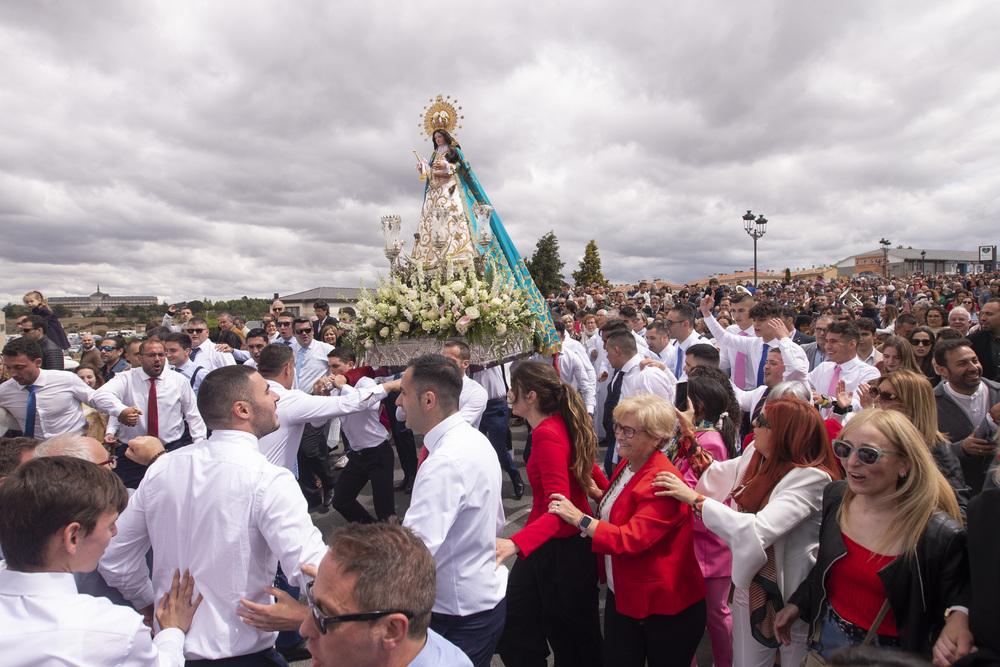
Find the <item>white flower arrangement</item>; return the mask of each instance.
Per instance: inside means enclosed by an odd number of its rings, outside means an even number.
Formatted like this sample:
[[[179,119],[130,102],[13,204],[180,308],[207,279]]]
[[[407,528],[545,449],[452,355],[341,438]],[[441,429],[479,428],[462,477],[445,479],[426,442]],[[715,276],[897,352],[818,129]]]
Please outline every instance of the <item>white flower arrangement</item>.
[[[357,324],[353,332],[355,344],[366,349],[395,342],[402,338],[435,337],[442,340],[459,334],[469,342],[489,345],[496,338],[522,337],[527,343],[532,340],[540,326],[535,315],[529,308],[524,293],[508,278],[495,273],[490,280],[483,279],[472,266],[455,266],[449,261],[443,271],[436,271],[428,278],[419,267],[407,279],[394,274],[388,279],[380,278],[376,289],[361,287],[357,309]]]

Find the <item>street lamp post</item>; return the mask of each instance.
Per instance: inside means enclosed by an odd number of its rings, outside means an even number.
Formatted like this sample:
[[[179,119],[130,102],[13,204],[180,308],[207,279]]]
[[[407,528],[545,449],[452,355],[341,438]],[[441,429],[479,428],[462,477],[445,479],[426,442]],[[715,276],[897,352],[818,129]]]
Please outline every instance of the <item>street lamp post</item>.
[[[753,238],[754,248],[754,288],[757,289],[758,277],[757,248],[757,241],[765,235],[767,219],[762,215],[757,216],[756,219],[749,209],[746,214],[742,217],[744,224],[745,231]]]
[[[883,276],[885,279],[889,279],[889,274],[887,256],[888,258],[888,252],[891,242],[883,237],[879,242],[882,248],[883,254]]]
[[[921,270],[921,274],[923,277],[926,273],[925,259],[926,255],[926,250],[924,250],[920,252],[922,263]]]

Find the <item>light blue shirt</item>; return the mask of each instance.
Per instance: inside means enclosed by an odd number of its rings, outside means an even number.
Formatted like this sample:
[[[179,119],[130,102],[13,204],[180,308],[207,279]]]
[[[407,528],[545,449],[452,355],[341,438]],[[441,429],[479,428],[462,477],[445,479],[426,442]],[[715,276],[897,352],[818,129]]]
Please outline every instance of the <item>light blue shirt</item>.
[[[427,640],[423,648],[409,664],[408,667],[472,667],[473,663],[466,654],[453,644],[428,627],[427,634]]]

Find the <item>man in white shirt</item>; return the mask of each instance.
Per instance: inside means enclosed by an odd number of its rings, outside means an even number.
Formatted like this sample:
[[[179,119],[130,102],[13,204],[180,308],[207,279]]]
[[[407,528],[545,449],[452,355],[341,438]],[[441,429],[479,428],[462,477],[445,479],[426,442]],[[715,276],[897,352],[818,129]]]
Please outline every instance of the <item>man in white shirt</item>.
[[[215,343],[209,340],[209,329],[206,321],[201,318],[193,318],[188,321],[187,333],[191,339],[192,348],[189,356],[191,361],[203,367],[206,371],[210,372],[215,369],[236,364],[233,354],[217,351]]]
[[[168,306],[167,312],[163,316],[161,325],[168,328],[173,332],[181,332],[183,325],[189,322],[192,318],[193,314],[190,308],[186,307],[178,309],[178,304],[172,304]],[[179,324],[173,324],[173,317],[178,314],[179,309]]]
[[[296,343],[293,330],[293,324],[295,317],[290,314],[282,313],[277,316],[276,322],[277,332],[277,338],[273,341],[288,346],[296,349]]]
[[[185,333],[171,333],[165,337],[163,344],[167,359],[173,371],[180,373],[188,382],[196,397],[207,371],[201,366],[190,361],[191,340],[189,335]]]
[[[504,626],[507,568],[496,568],[496,538],[502,534],[504,519],[501,495],[501,469],[487,438],[469,425],[457,410],[462,387],[462,374],[452,361],[438,355],[425,355],[411,361],[403,375],[401,392],[397,402],[404,410],[407,427],[424,434],[424,445],[430,453],[417,472],[410,506],[403,523],[422,539],[436,560],[437,590],[430,627],[463,650],[477,667],[488,667]]]
[[[10,373],[12,379],[0,385],[0,408],[6,409],[16,420],[24,436],[42,439],[65,432],[84,429],[87,423],[80,403],[94,407],[93,399],[94,391],[75,374],[63,371],[41,370],[42,356],[41,349],[36,341],[23,337],[12,340],[4,346],[2,353],[4,364]]]
[[[166,355],[162,343],[144,340],[139,349],[140,366],[118,374],[94,394],[93,401],[96,408],[109,416],[105,439],[106,444],[116,446],[116,454],[122,461],[115,471],[129,488],[136,488],[146,469],[126,458],[127,443],[134,437],[146,435],[158,438],[169,451],[202,439],[207,436],[205,425],[197,408],[195,395],[188,381],[178,373],[166,372]]]
[[[531,361],[537,361],[555,367],[561,380],[574,388],[581,396],[587,413],[592,416],[596,409],[596,389],[597,385],[596,374],[585,350],[579,342],[568,336],[564,323],[560,320],[555,320],[554,325],[562,344],[562,350],[557,357],[536,354],[531,357]]]
[[[247,333],[246,340],[247,351],[251,357],[243,362],[244,364],[252,368],[258,368],[259,358],[262,351],[270,342],[267,332],[261,328],[253,328]]]
[[[372,500],[378,521],[384,521],[395,514],[393,479],[395,456],[387,438],[387,432],[380,420],[381,399],[385,397],[387,390],[394,391],[400,383],[395,380],[380,386],[371,377],[360,377],[352,386],[343,381],[335,381],[355,368],[356,354],[350,347],[342,346],[331,349],[328,355],[328,367],[335,380],[333,391],[344,400],[354,397],[364,400],[365,406],[341,415],[341,427],[351,445],[347,464],[341,471],[334,490],[332,507],[350,522],[373,523],[377,520],[358,502],[357,497],[370,480],[372,491]]]
[[[471,351],[467,343],[462,338],[451,338],[446,341],[442,350],[442,355],[456,363],[462,373],[463,385],[459,401],[459,411],[464,419],[474,428],[478,429],[488,401],[488,397],[484,388],[468,376],[468,369],[471,363]]]
[[[722,351],[720,363],[722,370],[729,372],[734,383],[742,389],[752,388],[755,384],[757,370],[745,354],[734,348]],[[753,320],[750,316],[750,309],[756,304],[751,294],[743,292],[738,292],[730,298],[731,304],[730,313],[735,323],[726,329],[732,334],[744,337],[751,337],[755,335],[753,329]]]
[[[274,406],[278,398],[258,373],[241,365],[216,369],[204,380],[198,398],[199,410],[212,433],[211,438],[162,456],[152,465],[118,521],[118,534],[101,560],[100,570],[108,584],[117,588],[137,609],[146,610],[169,588],[171,575],[178,568],[191,571],[205,600],[185,639],[185,658],[189,661],[242,657],[240,664],[283,664],[285,660],[272,649],[276,634],[260,631],[243,623],[237,614],[241,598],[261,605],[272,601],[264,589],[273,582],[279,558],[291,583],[304,588],[308,580],[301,570],[303,564],[317,566],[326,552],[320,533],[312,523],[292,473],[269,462],[258,449],[258,439],[278,429]],[[154,552],[152,582],[144,557],[150,546]]]
[[[772,302],[762,302],[753,306],[750,311],[755,336],[746,337],[731,333],[723,328],[711,313],[713,298],[707,295],[701,302],[701,309],[705,322],[723,350],[736,350],[744,355],[751,364],[754,371],[752,382],[748,380],[746,391],[750,391],[764,384],[764,372],[768,352],[775,347],[782,347],[782,356],[788,358],[797,374],[793,379],[804,379],[808,366],[806,355],[802,348],[793,342],[789,332],[782,321],[780,308]],[[734,385],[741,389],[738,382],[734,381]]]
[[[194,580],[186,576],[182,581],[175,579],[156,615],[160,629],[153,640],[142,616],[125,606],[116,605],[107,599],[78,593],[73,574],[92,572],[116,531],[115,522],[129,498],[119,479],[102,467],[85,460],[60,456],[28,460],[6,478],[0,489],[0,540],[6,564],[0,571],[0,654],[6,667],[118,665],[184,665],[183,639],[201,599],[191,601]]]
[[[809,373],[808,378],[814,390],[814,396],[824,418],[832,418],[842,422],[846,421],[848,412],[860,410],[860,397],[857,389],[859,384],[869,382],[881,376],[879,370],[863,362],[857,355],[857,347],[860,334],[857,326],[851,322],[834,322],[829,323],[826,334],[826,352],[828,359]],[[836,396],[839,382],[844,382],[846,392],[852,396],[851,404],[841,409],[837,403]]]
[[[299,484],[310,507],[328,506],[332,503],[335,483],[330,466],[327,439],[328,419],[317,425],[309,423],[304,425],[298,453]],[[333,347],[315,339],[311,322],[306,318],[299,317],[292,320],[292,332],[294,336],[294,343],[291,347],[295,355],[295,378],[293,386],[300,391],[311,394],[315,381],[324,377],[329,373],[328,356]],[[280,323],[288,322],[288,317],[283,315],[278,318]],[[283,327],[279,329],[283,337],[289,328]],[[317,489],[315,479],[320,479],[321,488]]]
[[[616,372],[610,381],[610,387],[604,409],[604,426],[609,439],[605,460],[605,470],[610,478],[615,463],[617,444],[613,439],[613,411],[621,399],[641,393],[651,393],[662,397],[672,404],[675,397],[676,379],[669,369],[665,371],[654,366],[640,367],[640,362],[643,358],[638,351],[631,333],[622,328],[618,328],[606,334],[605,346],[609,362]]]
[[[635,339],[638,346],[643,347],[649,347],[645,337],[645,329],[646,325],[645,314],[637,311],[635,307],[626,305],[619,310],[619,317],[627,326]]]
[[[707,339],[694,331],[696,316],[694,309],[686,304],[679,304],[672,307],[663,323],[673,341],[666,351],[666,355],[662,354],[659,356],[675,376],[679,382],[687,381],[687,377],[684,367],[687,350],[693,345],[703,343],[710,343]],[[650,335],[647,330],[647,341]]]

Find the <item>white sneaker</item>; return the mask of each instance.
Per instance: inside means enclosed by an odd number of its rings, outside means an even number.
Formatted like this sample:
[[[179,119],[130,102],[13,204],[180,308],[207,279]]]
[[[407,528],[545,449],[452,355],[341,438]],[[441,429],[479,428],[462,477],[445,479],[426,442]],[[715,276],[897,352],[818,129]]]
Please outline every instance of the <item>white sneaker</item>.
[[[343,455],[337,459],[337,460],[334,464],[333,469],[341,469],[345,468],[349,460],[347,455]]]

